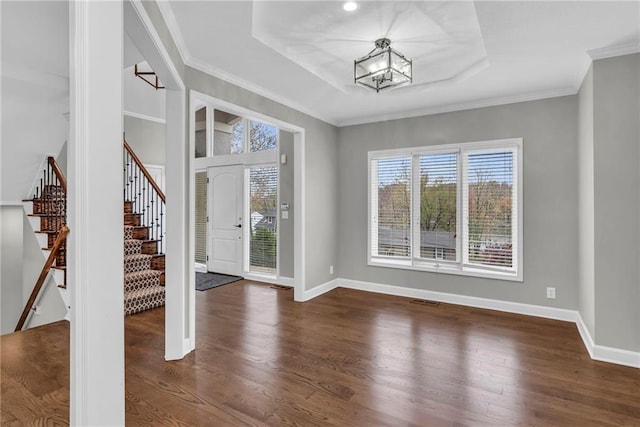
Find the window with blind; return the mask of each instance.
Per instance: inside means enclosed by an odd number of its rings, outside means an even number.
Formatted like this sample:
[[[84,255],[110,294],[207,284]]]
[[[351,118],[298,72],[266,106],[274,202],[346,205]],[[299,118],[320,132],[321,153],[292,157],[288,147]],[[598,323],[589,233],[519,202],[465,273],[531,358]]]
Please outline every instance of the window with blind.
[[[249,207],[250,225],[248,270],[252,272],[271,274],[277,274],[277,228],[278,224],[277,207],[278,173],[278,169],[276,165],[270,166],[250,167],[248,172],[249,180],[249,199],[248,203]]]
[[[207,256],[206,252],[207,244],[207,171],[195,173],[195,263],[206,264],[207,262]]]
[[[522,183],[522,139],[505,140],[369,152],[370,189],[369,208],[369,264],[374,265],[514,280],[522,280]]]

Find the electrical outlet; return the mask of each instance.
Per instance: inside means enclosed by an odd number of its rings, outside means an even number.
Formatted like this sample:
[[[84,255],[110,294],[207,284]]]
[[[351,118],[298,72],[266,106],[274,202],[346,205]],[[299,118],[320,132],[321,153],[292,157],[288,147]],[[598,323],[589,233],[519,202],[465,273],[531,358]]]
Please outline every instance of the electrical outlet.
[[[555,299],[556,297],[556,288],[552,287],[547,287],[546,290],[546,295],[548,299]]]
[[[332,265],[330,265],[329,269],[329,273],[332,274],[334,274],[334,266]]]

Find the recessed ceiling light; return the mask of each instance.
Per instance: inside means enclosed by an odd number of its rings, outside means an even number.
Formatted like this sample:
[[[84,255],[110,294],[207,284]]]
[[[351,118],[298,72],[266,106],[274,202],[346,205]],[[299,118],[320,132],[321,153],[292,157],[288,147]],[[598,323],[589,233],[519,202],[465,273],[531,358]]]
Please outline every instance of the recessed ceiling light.
[[[358,9],[359,5],[357,2],[353,1],[348,1],[343,3],[343,9],[348,12],[352,12]]]

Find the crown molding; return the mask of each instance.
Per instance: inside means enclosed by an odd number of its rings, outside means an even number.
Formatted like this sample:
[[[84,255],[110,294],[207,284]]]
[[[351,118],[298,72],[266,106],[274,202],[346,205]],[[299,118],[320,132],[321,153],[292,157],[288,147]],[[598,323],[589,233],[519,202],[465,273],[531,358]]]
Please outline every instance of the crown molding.
[[[636,53],[640,52],[640,41],[633,41],[625,43],[591,50],[587,52],[591,59],[596,60],[619,56]]]
[[[248,81],[221,70],[208,64],[189,58],[185,65],[202,72],[256,94],[312,117],[338,127],[339,122],[309,109],[306,107],[263,87],[252,83]]]
[[[252,92],[317,119],[333,125],[337,127],[337,122],[305,107],[295,102],[290,99],[279,95],[272,91],[226,72],[209,64],[206,64],[194,58],[190,53],[169,2],[162,2],[157,2],[160,12],[177,47],[181,58],[185,65]]]
[[[163,124],[166,124],[166,120],[164,119],[138,113],[124,110],[122,115],[126,116],[144,120],[155,122]]]
[[[546,91],[535,92],[524,94],[505,97],[491,98],[463,103],[417,109],[404,112],[400,112],[391,114],[377,115],[340,121],[336,125],[342,127],[355,125],[417,117],[452,112],[510,104],[573,95],[577,94],[577,90],[573,87]]]
[[[388,114],[380,114],[343,120],[330,118],[279,94],[231,74],[211,65],[200,61],[191,56],[169,2],[157,2],[158,6],[185,65],[224,81],[320,120],[338,127],[357,125],[383,121],[394,120],[480,108],[573,95],[577,94],[593,60],[640,52],[640,43],[634,42],[589,51],[572,86],[559,89],[529,93],[504,97],[490,98],[462,103],[423,108]]]
[[[167,28],[177,48],[179,54],[183,63],[185,63],[190,56],[188,49],[174,13],[171,7],[170,2],[166,1],[157,1],[156,3],[165,22]]]

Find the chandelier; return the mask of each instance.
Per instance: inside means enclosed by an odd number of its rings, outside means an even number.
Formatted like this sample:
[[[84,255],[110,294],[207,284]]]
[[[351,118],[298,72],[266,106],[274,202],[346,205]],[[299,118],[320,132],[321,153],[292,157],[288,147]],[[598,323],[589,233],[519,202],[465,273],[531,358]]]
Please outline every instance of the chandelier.
[[[372,89],[379,91],[385,89],[405,84],[412,83],[412,61],[399,52],[390,47],[391,41],[386,38],[381,38],[375,41],[375,48],[365,56],[354,61],[354,82]]]

